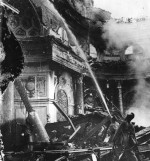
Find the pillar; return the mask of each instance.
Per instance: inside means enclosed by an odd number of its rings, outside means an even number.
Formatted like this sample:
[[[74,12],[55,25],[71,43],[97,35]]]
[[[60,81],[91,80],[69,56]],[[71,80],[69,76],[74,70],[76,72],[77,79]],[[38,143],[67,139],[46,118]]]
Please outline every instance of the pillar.
[[[118,94],[119,98],[118,96],[119,100],[119,107],[122,115],[124,111],[123,108],[122,94],[122,87],[120,82],[119,80],[117,86],[118,90]]]
[[[57,121],[57,109],[53,103],[53,102],[55,99],[55,94],[57,83],[58,83],[57,76],[56,76],[54,71],[50,70],[48,77],[48,86],[47,84],[48,88],[48,95],[49,101],[47,109],[47,117],[48,115],[47,121],[48,123],[52,123]]]
[[[82,114],[84,113],[84,104],[83,89],[83,76],[81,75],[77,77],[76,84],[76,94],[75,98],[76,102],[76,110],[75,110],[78,115],[79,113]]]
[[[14,87],[13,82],[9,82],[9,84],[5,92],[4,91],[3,100],[3,108],[4,114],[3,112],[4,118],[4,123],[8,121],[12,121],[14,118]]]
[[[1,81],[4,79],[2,78],[1,78],[2,77],[1,74],[1,70],[2,72],[1,68],[1,64],[5,58],[5,54],[4,47],[2,41],[2,30],[3,16],[3,7],[1,3],[0,4],[0,80],[1,79],[0,82],[3,83]],[[2,92],[0,87],[0,127],[2,125],[3,121],[3,114],[2,99]]]
[[[0,128],[3,123],[3,113],[2,100],[3,100],[2,97],[3,99],[1,90],[0,88]]]
[[[9,82],[7,89],[4,91],[2,104],[3,112],[3,121],[2,130],[3,140],[5,148],[5,150],[9,150],[11,149],[13,145],[15,140],[14,138],[15,130],[13,126],[15,125],[13,124],[14,118],[14,87],[13,82]]]

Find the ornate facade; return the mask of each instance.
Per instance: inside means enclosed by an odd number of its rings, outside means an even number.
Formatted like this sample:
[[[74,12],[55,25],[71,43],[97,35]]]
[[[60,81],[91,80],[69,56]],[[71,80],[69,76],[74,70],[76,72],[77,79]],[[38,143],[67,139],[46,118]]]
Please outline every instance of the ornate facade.
[[[41,10],[35,6],[32,2],[16,0],[9,3],[21,12],[17,15],[14,13],[8,11],[7,13],[8,25],[21,45],[25,60],[24,64],[24,68],[20,76],[19,76],[26,91],[31,105],[37,113],[38,113],[43,125],[45,126],[47,122],[63,121],[64,117],[60,113],[53,103],[53,101],[57,101],[60,107],[64,112],[66,114],[70,116],[80,113],[84,113],[83,102],[83,94],[82,73],[87,71],[86,67],[83,60],[79,56],[76,52],[76,47],[72,45],[62,25],[57,21],[55,19],[52,14],[50,18],[51,20],[51,24],[48,29],[43,23],[43,20],[41,16]],[[26,123],[26,119],[28,115],[27,111],[17,91],[11,82],[6,92],[4,97],[9,94],[9,100],[7,99],[4,104],[6,105],[5,111],[5,115],[9,115],[6,120],[7,121],[14,120],[11,127],[14,130],[10,131],[7,129],[2,135],[7,136],[4,140],[6,150],[14,146],[19,147],[21,142],[21,127]],[[14,134],[16,139],[12,139],[12,133]],[[12,106],[7,106],[9,101]]]

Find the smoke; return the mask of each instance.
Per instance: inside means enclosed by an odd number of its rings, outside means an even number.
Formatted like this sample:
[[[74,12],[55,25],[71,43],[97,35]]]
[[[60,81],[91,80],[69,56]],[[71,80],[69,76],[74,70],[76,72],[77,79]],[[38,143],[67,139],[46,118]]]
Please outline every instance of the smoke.
[[[150,126],[150,85],[145,79],[141,78],[142,79],[138,79],[138,82],[136,86],[135,87],[135,91],[134,102],[131,106],[127,112],[128,113],[129,113],[133,112],[135,115],[135,117],[133,121],[138,125],[141,126],[146,126],[144,127]]]
[[[133,104],[129,107],[128,106],[129,110],[126,112],[128,113],[132,112],[135,113],[135,117],[133,121],[135,121],[136,125],[148,127],[146,126],[150,126],[150,83],[146,81],[144,73],[148,72],[150,68],[150,63],[148,58],[150,58],[150,31],[149,29],[150,25],[150,21],[148,20],[143,21],[139,22],[129,23],[116,23],[116,22],[112,20],[110,21],[104,25],[104,32],[103,37],[108,43],[107,42],[107,47],[108,49],[114,47],[119,50],[125,47],[126,46],[130,46],[134,47],[132,48],[133,50],[129,52],[132,56],[132,62],[131,60],[128,62],[130,70],[133,71],[136,75],[137,83],[135,87],[134,88],[135,92]],[[125,55],[125,50],[124,53]]]
[[[136,125],[146,127],[150,126],[150,110],[148,109],[147,108],[147,107],[142,106],[141,108],[133,107],[132,106],[128,112],[129,113],[133,112],[135,114],[135,118],[133,120],[134,123],[135,121]]]
[[[108,48],[113,47],[115,47],[119,49],[123,48],[125,46],[133,43],[134,44],[138,44],[142,49],[143,47],[144,53],[148,54],[145,56],[150,56],[150,44],[149,46],[150,40],[150,29],[149,31],[150,24],[150,20],[140,21],[141,22],[125,23],[117,23],[116,21],[112,20],[110,20],[104,25],[103,30],[104,31],[103,38],[108,42],[107,46]]]

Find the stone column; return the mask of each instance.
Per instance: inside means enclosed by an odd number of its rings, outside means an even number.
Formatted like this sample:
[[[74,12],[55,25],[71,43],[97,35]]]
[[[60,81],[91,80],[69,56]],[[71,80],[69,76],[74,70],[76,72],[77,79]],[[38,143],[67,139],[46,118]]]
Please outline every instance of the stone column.
[[[117,86],[118,90],[118,94],[119,98],[118,96],[119,101],[119,105],[121,113],[123,114],[124,111],[123,108],[122,93],[122,87],[120,82],[119,80]]]
[[[14,86],[13,82],[9,82],[9,84],[5,92],[4,91],[3,100],[3,107],[4,115],[5,119],[4,117],[4,122],[11,121],[14,119]]]
[[[55,94],[57,83],[58,79],[57,81],[57,76],[56,76],[54,71],[51,70],[49,73],[48,78],[48,88],[49,86],[48,91],[48,96],[49,100],[47,110],[47,116],[48,116],[47,120],[49,123],[56,122],[57,120],[57,109],[53,103],[53,102],[55,98]]]
[[[2,101],[3,99],[1,89],[0,90],[0,128],[3,123],[3,112]]]
[[[79,113],[82,114],[84,113],[84,104],[83,89],[83,76],[81,75],[77,77],[76,84],[76,91],[75,100],[76,106],[76,110],[75,110],[78,115]]]
[[[3,47],[2,38],[2,29],[3,15],[3,7],[0,2],[0,81],[0,83],[3,79],[1,77],[2,77],[1,72],[1,64],[5,58],[4,45]],[[0,125],[2,125],[3,121],[3,114],[2,99],[2,92],[0,87]]]
[[[12,121],[14,118],[14,87],[13,82],[9,82],[9,84],[5,92],[4,91],[3,100],[3,108],[4,114],[3,112],[4,118],[4,123],[10,121]]]
[[[7,91],[4,91],[2,103],[3,113],[3,122],[2,129],[3,141],[5,146],[5,150],[9,150],[11,149],[13,144],[14,144],[15,139],[12,138],[14,138],[15,130],[13,126],[15,125],[13,124],[14,118],[14,87],[13,82],[9,82],[9,84],[6,90]]]

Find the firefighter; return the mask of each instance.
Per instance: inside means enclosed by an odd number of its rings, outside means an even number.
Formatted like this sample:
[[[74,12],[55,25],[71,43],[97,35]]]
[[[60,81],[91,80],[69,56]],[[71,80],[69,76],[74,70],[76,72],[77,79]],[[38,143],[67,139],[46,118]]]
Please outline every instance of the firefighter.
[[[128,114],[125,119],[120,125],[114,136],[113,141],[113,160],[115,161],[119,161],[123,160],[128,161],[138,161],[138,160],[135,153],[135,149],[137,149],[137,141],[135,136],[135,132],[133,124],[132,125],[131,121],[134,117],[134,113],[130,113],[132,114]]]

